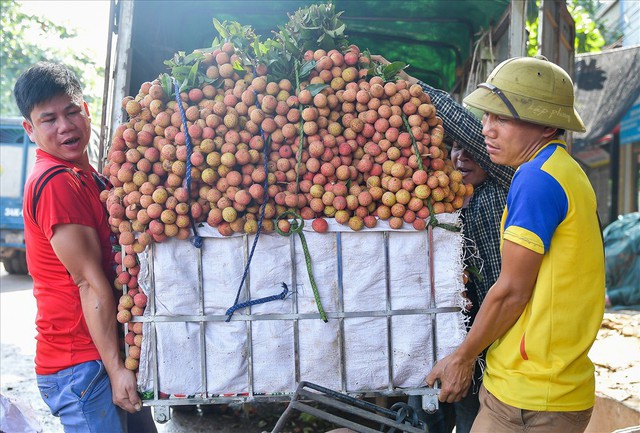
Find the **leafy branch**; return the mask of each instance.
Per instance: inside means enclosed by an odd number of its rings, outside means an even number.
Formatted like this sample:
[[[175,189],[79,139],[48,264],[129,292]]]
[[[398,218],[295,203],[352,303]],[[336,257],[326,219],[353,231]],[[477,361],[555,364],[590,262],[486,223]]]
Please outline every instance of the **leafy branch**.
[[[214,18],[213,25],[219,36],[214,38],[210,48],[199,49],[188,55],[184,52],[177,52],[172,59],[167,60],[163,63],[170,69],[170,76],[178,81],[181,92],[206,83],[217,85],[221,82],[206,77],[207,55],[211,56],[211,52],[221,48],[226,43],[230,43],[234,46],[236,59],[233,64],[235,71],[250,71],[262,65],[267,67],[269,80],[276,81],[283,79],[293,79],[296,71],[296,65],[302,62],[305,52],[320,49],[327,51],[332,49],[345,50],[349,41],[344,33],[346,26],[340,19],[342,12],[335,12],[334,4],[314,4],[288,15],[290,20],[269,38],[262,41],[250,25],[242,25],[234,21],[225,21],[221,22]],[[311,67],[309,63],[303,64],[298,72],[300,77],[306,77],[313,68],[315,61]],[[173,93],[173,87],[165,88],[169,96]],[[168,83],[167,78],[161,77],[161,82]]]

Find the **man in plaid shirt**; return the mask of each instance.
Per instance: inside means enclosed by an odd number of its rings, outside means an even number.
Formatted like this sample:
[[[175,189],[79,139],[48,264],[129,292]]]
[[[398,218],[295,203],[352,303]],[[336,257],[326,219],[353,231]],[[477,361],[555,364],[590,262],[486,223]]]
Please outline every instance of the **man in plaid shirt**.
[[[467,288],[467,296],[471,302],[469,327],[470,327],[487,293],[498,277],[501,268],[500,245],[500,224],[509,188],[515,169],[493,163],[486,152],[481,121],[471,112],[453,100],[448,93],[434,88],[402,71],[399,76],[411,84],[419,84],[430,97],[438,116],[442,119],[445,132],[453,141],[451,156],[453,164],[463,175],[463,182],[474,186],[474,193],[461,212],[468,253],[464,263],[470,272]],[[452,404],[440,403],[441,409],[435,414],[427,416],[427,423],[431,433],[451,432],[454,419],[457,433],[469,433],[479,408],[478,392],[482,376],[481,360],[477,362],[472,388],[464,399]],[[373,59],[386,64],[386,59],[375,55]]]

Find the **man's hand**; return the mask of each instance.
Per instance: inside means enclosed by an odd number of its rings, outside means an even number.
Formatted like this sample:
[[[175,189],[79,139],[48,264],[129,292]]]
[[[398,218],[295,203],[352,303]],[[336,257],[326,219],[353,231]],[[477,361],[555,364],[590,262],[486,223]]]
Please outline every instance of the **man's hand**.
[[[412,84],[417,84],[418,80],[415,78],[407,74],[405,70],[404,69],[398,72],[399,79],[400,78]],[[388,65],[392,62],[390,62],[382,56],[380,55],[371,55],[371,59],[376,62],[382,65]]]
[[[109,376],[112,389],[112,397],[113,403],[129,413],[134,413],[141,410],[142,404],[140,397],[138,397],[136,380],[134,372],[122,367],[111,373]]]
[[[474,360],[468,361],[463,360],[454,353],[437,362],[425,380],[428,386],[433,387],[436,380],[440,380],[441,384],[440,393],[438,399],[442,402],[452,403],[466,397],[470,386],[473,373]]]

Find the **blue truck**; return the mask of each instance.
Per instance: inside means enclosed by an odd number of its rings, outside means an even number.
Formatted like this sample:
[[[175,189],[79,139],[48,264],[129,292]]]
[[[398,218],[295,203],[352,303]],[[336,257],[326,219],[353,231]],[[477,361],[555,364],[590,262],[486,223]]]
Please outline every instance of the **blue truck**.
[[[35,151],[36,145],[29,139],[22,126],[22,118],[1,118],[0,123],[0,258],[6,271],[10,274],[27,274],[24,238],[24,227],[22,210],[23,188],[28,174],[35,161]]]
[[[36,144],[30,140],[22,126],[22,118],[16,117],[12,118],[0,118],[0,258],[6,271],[10,274],[24,275],[28,273],[25,250],[24,235],[24,226],[22,209],[24,184],[35,162],[35,156]],[[97,166],[99,143],[99,131],[94,129],[88,150],[92,165]]]

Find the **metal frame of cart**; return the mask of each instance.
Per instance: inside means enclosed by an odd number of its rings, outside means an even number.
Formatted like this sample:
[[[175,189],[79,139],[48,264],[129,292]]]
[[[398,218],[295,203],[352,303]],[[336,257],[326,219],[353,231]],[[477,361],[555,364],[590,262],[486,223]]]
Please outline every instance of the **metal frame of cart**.
[[[423,407],[431,411],[437,408],[437,390],[429,388],[395,388],[391,385],[393,376],[391,321],[392,316],[409,315],[423,315],[431,322],[432,338],[432,345],[431,349],[435,359],[437,345],[436,336],[436,315],[440,313],[460,312],[458,307],[435,307],[433,260],[434,254],[432,228],[428,226],[428,243],[429,261],[424,265],[429,266],[431,278],[431,304],[429,308],[393,310],[391,306],[390,292],[389,251],[389,232],[383,232],[385,261],[386,311],[370,311],[344,312],[343,294],[343,258],[341,233],[337,232],[337,247],[339,312],[327,312],[328,320],[339,320],[340,362],[341,392],[359,397],[423,395]],[[170,420],[170,406],[204,404],[221,404],[237,402],[276,402],[289,401],[294,393],[264,394],[254,392],[254,387],[251,331],[253,322],[265,320],[293,320],[294,325],[295,369],[296,384],[305,381],[300,376],[298,345],[299,341],[298,324],[300,320],[319,319],[319,313],[298,313],[296,294],[295,289],[292,294],[293,311],[289,314],[266,314],[252,315],[250,309],[235,314],[231,320],[248,322],[247,333],[249,389],[247,393],[211,395],[205,392],[201,395],[184,398],[161,398],[158,379],[156,323],[177,322],[191,322],[198,323],[200,327],[200,375],[205,390],[207,389],[206,350],[204,326],[209,322],[223,322],[227,320],[227,315],[205,315],[202,275],[202,251],[198,248],[198,294],[200,302],[197,315],[182,316],[156,315],[155,285],[153,267],[154,246],[152,244],[149,251],[149,261],[151,280],[148,307],[151,313],[149,317],[138,316],[133,318],[131,322],[149,322],[151,326],[151,344],[155,352],[155,362],[152,369],[153,385],[153,398],[144,401],[144,405],[153,406],[155,419],[160,423]],[[387,317],[387,341],[389,364],[387,389],[364,390],[354,393],[346,393],[345,346],[344,319],[355,317]],[[295,241],[290,238],[290,248],[293,267],[292,272],[293,285],[296,285],[295,259]],[[249,237],[244,235],[244,250],[245,264],[249,254]],[[245,290],[249,288],[247,280]]]

